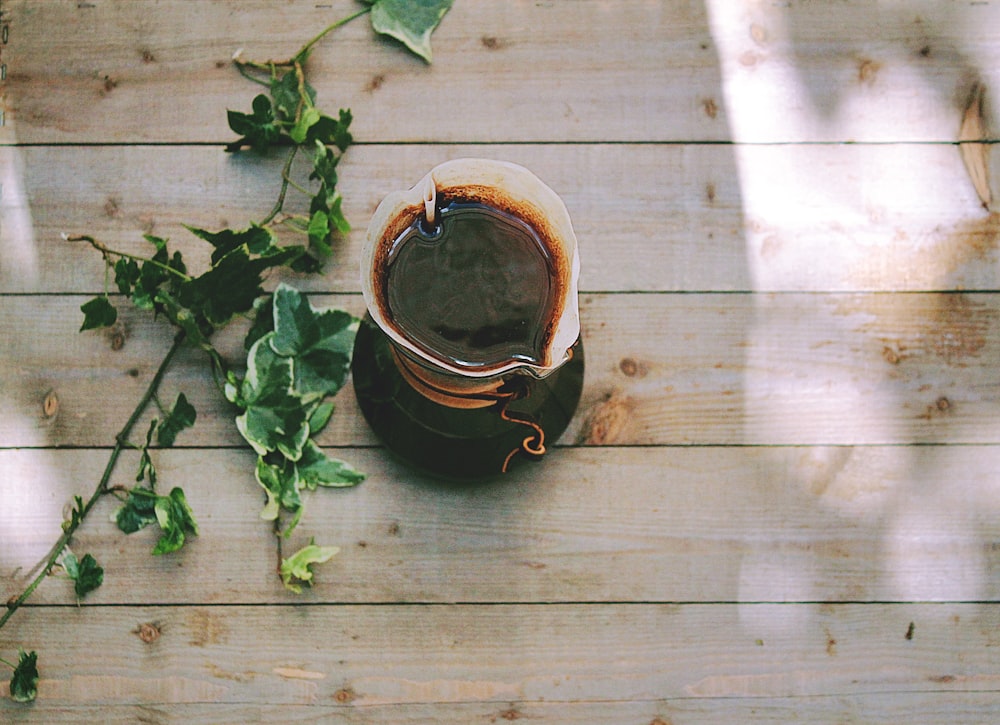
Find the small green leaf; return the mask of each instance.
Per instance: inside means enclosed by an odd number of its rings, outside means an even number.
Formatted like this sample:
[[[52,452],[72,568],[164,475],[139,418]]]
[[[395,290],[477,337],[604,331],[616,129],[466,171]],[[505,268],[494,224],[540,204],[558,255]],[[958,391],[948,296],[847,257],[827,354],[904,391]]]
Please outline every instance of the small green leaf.
[[[265,94],[260,94],[252,100],[253,112],[250,114],[229,110],[227,116],[230,129],[242,137],[226,146],[226,151],[234,151],[249,144],[255,151],[263,151],[278,141],[281,136],[281,129],[275,122],[275,115],[269,98]]]
[[[24,703],[34,701],[37,695],[37,688],[39,677],[37,666],[37,655],[35,651],[27,652],[19,648],[19,660],[10,680],[10,693],[13,700]]]
[[[156,500],[160,498],[152,490],[137,487],[130,490],[127,500],[113,515],[113,519],[120,530],[126,534],[134,533],[157,521],[155,511]]]
[[[159,425],[157,429],[157,439],[159,444],[166,447],[170,447],[174,444],[176,437],[181,431],[194,425],[196,418],[196,411],[187,400],[184,394],[180,393],[173,407],[166,417]]]
[[[154,508],[156,519],[162,531],[161,537],[152,551],[153,555],[159,555],[173,552],[181,548],[185,542],[187,533],[198,535],[197,525],[182,489],[176,487],[171,490],[170,495],[157,497]]]
[[[99,296],[83,304],[80,309],[84,314],[84,319],[80,331],[91,329],[98,329],[112,326],[117,319],[117,311],[106,296]]]
[[[118,259],[115,265],[115,281],[120,293],[131,296],[133,287],[139,279],[139,266],[135,259],[122,257]]]
[[[89,553],[79,560],[72,552],[67,550],[61,559],[61,563],[67,575],[74,583],[74,587],[77,597],[81,598],[91,591],[99,587],[103,582],[104,570],[98,564],[95,558]]]
[[[329,218],[327,212],[320,210],[316,210],[311,217],[307,229],[308,236],[311,244],[320,250],[325,255],[331,253],[332,249],[327,242],[330,232]]]
[[[293,121],[301,104],[304,109],[313,106],[316,96],[315,90],[307,83],[302,84],[306,93],[304,99],[299,89],[299,79],[294,70],[290,70],[282,75],[273,79],[270,85],[275,111],[279,118],[284,121]]]
[[[339,552],[339,547],[319,547],[312,542],[289,557],[281,560],[280,572],[285,588],[296,593],[301,593],[303,584],[311,586],[314,576],[312,569],[313,565],[326,562]]]
[[[293,512],[299,511],[302,505],[299,493],[300,483],[295,465],[283,459],[280,460],[272,456],[267,457],[259,456],[255,472],[256,479],[266,493],[267,499],[265,506],[260,515],[263,520],[275,520],[278,516],[281,509]]]
[[[314,107],[311,106],[304,109],[300,117],[289,133],[290,137],[296,144],[300,144],[305,141],[310,130],[320,119],[321,115],[319,111]]]
[[[74,503],[70,510],[70,515],[69,519],[62,522],[62,529],[67,532],[77,527],[82,520],[84,505],[82,497],[78,495],[74,497]]]
[[[343,153],[354,140],[348,129],[353,119],[350,109],[340,109],[338,120],[322,114],[319,119],[309,130],[307,141],[319,142],[324,145],[334,145]]]
[[[303,485],[311,490],[315,490],[317,486],[328,487],[352,487],[364,481],[365,475],[345,462],[329,457],[311,439],[303,450],[303,454],[296,466],[298,473]]]
[[[140,460],[136,478],[136,482],[143,481],[148,476],[151,488],[155,488],[157,480],[157,471],[155,466],[149,453],[149,446],[151,445],[153,433],[158,428],[158,421],[154,418],[150,423],[146,436],[145,443],[141,448]]]
[[[414,53],[430,64],[432,60],[430,41],[432,33],[452,4],[453,0],[376,0],[372,6],[371,15],[371,25],[376,32],[390,36],[400,41]]]

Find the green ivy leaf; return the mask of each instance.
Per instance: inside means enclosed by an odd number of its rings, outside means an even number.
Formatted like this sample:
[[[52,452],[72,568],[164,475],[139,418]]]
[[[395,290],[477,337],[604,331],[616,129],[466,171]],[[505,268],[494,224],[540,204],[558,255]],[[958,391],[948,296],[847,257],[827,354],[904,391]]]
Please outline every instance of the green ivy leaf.
[[[120,530],[126,534],[132,534],[142,529],[156,521],[155,504],[158,497],[156,493],[148,489],[137,487],[130,490],[126,502],[113,514],[113,519]]]
[[[303,584],[311,586],[314,576],[312,569],[313,565],[326,562],[339,552],[339,547],[319,547],[312,542],[289,557],[281,560],[280,572],[285,588],[295,593],[301,593]]]
[[[118,288],[122,294],[131,296],[134,285],[138,282],[139,278],[140,269],[136,260],[129,258],[122,257],[117,260],[114,267],[115,271],[115,281]]]
[[[137,487],[130,490],[127,502],[114,514],[114,519],[120,530],[127,534],[136,532],[155,522],[159,524],[161,536],[151,553],[158,555],[172,552],[181,548],[185,542],[187,534],[198,535],[198,526],[182,489],[174,487],[167,496],[162,496],[149,489]]]
[[[103,582],[104,570],[99,565],[94,557],[89,553],[79,560],[71,551],[66,550],[61,561],[63,568],[70,579],[74,581],[74,589],[77,597],[81,598],[91,591],[99,587]]]
[[[301,509],[302,503],[299,495],[300,483],[295,465],[281,457],[269,456],[259,456],[255,471],[256,479],[265,492],[267,499],[260,516],[264,520],[276,520],[281,508],[291,512],[296,512]]]
[[[91,329],[98,329],[112,326],[117,319],[117,311],[106,296],[99,296],[83,304],[80,309],[84,314],[84,319],[80,331]]]
[[[243,230],[224,229],[217,232],[213,232],[193,226],[185,227],[194,235],[210,243],[214,248],[211,258],[211,264],[215,265],[227,255],[237,249],[243,249],[250,254],[263,255],[279,250],[274,233],[268,228],[254,224]]]
[[[352,487],[364,481],[365,475],[345,462],[330,457],[316,444],[311,439],[305,447],[302,455],[296,466],[302,485],[311,490],[315,490],[317,486],[328,487]]]
[[[31,702],[36,699],[39,676],[37,665],[37,655],[35,651],[28,652],[19,648],[19,661],[13,672],[9,685],[12,699],[22,703]]]
[[[159,425],[157,429],[157,439],[159,444],[166,447],[173,446],[177,436],[181,431],[194,425],[196,418],[196,410],[188,401],[183,393],[180,393],[177,398],[173,407],[165,418]]]
[[[305,108],[297,121],[289,133],[291,139],[297,144],[301,144],[305,141],[310,130],[320,119],[321,113],[314,107],[310,106]]]
[[[239,403],[246,409],[236,420],[238,430],[260,456],[277,449],[293,461],[301,455],[301,449],[309,436],[308,418],[301,399],[293,394],[293,382],[292,361],[275,353],[270,343],[274,336],[272,332],[259,339],[252,347],[248,355],[248,370],[239,390]]]
[[[191,509],[181,488],[175,487],[170,492],[168,496],[159,496],[154,504],[156,519],[160,526],[162,534],[152,552],[155,556],[173,552],[181,548],[185,542],[187,533],[198,535],[198,528]]]
[[[136,478],[136,482],[143,481],[148,476],[151,488],[155,488],[157,480],[157,473],[156,468],[149,453],[149,447],[151,444],[153,435],[158,426],[158,421],[154,418],[150,423],[146,434],[145,443],[141,448],[140,460]]]
[[[336,393],[343,386],[349,371],[353,341],[359,320],[343,310],[330,309],[321,311],[314,309],[307,298],[290,286],[281,284],[274,293],[274,309],[275,331],[270,341],[271,348],[282,357],[295,357],[293,389],[305,402]]]
[[[432,62],[432,55],[430,43],[431,34],[452,5],[453,0],[377,0],[372,4],[371,21],[373,29],[378,33],[388,35],[400,41],[409,49],[428,63]]]
[[[263,151],[277,142],[281,135],[281,129],[275,122],[275,117],[270,98],[263,94],[259,94],[252,100],[252,113],[248,114],[240,112],[229,110],[227,116],[230,129],[242,137],[238,140],[227,145],[225,150],[234,151],[248,145],[258,151]]]
[[[311,435],[315,435],[322,431],[328,423],[335,409],[334,403],[328,401],[318,404],[310,414],[308,422],[311,433]]]
[[[349,127],[353,119],[350,109],[339,109],[339,118],[335,119],[326,115],[321,115],[314,125],[310,127],[306,141],[312,143],[319,142],[320,144],[336,146],[343,153],[353,141],[353,137],[349,131]]]
[[[272,332],[274,328],[272,309],[273,304],[271,295],[266,295],[255,300],[253,307],[254,314],[251,326],[246,335],[244,341],[244,350],[249,351],[255,342],[270,332]]]
[[[223,326],[235,315],[252,309],[254,301],[263,294],[262,275],[267,270],[284,264],[298,257],[302,252],[301,248],[286,248],[263,257],[250,258],[248,249],[239,246],[227,254],[201,276],[182,283],[178,291],[177,300],[180,304],[202,315],[207,322],[215,327]]]
[[[304,108],[312,107],[315,103],[316,91],[306,82],[302,83],[305,93],[304,99],[300,92],[299,80],[294,70],[290,70],[271,80],[270,88],[275,110],[280,120],[291,121],[295,119],[300,105]]]
[[[81,496],[75,495],[73,505],[70,510],[69,519],[63,521],[61,526],[64,532],[74,529],[80,524],[83,515],[84,503]]]

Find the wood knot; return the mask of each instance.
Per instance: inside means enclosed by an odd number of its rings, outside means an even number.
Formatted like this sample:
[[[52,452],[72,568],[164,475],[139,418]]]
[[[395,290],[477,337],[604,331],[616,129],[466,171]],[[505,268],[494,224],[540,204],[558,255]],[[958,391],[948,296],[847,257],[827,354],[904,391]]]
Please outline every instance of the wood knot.
[[[336,691],[333,696],[335,701],[341,704],[348,704],[357,699],[357,694],[351,687],[345,687]]]
[[[504,48],[507,46],[507,42],[495,36],[489,35],[485,35],[480,38],[482,46],[489,50],[499,50]]]
[[[648,367],[642,362],[630,357],[624,357],[619,364],[619,368],[623,375],[630,378],[635,377],[642,378],[648,374]]]
[[[878,73],[881,68],[881,64],[870,59],[862,59],[859,63],[857,76],[859,83],[870,86],[874,84]]]
[[[139,625],[134,631],[142,642],[150,645],[161,637],[161,629],[159,625],[155,623],[147,622]]]
[[[634,406],[631,400],[626,397],[613,394],[593,410],[585,422],[579,438],[579,442],[586,445],[603,445],[616,443],[621,440],[630,420]]]
[[[44,396],[42,404],[42,411],[44,416],[50,419],[55,417],[59,413],[60,402],[58,397],[54,390],[50,390]]]

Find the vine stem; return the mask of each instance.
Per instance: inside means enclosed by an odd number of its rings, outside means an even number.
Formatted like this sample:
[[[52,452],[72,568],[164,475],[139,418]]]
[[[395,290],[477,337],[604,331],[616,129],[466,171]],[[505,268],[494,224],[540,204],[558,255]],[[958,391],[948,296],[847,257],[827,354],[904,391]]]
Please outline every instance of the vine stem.
[[[110,255],[150,264],[185,281],[192,281],[190,276],[165,264],[153,259],[111,249],[90,235],[78,234],[64,234],[63,239],[68,242],[87,242],[107,260]],[[108,273],[108,269],[111,265],[109,260],[105,271],[106,281]]]
[[[239,50],[232,60],[244,76],[251,80],[267,85],[266,81],[254,78],[245,72],[245,69],[250,68],[260,71],[268,71],[273,74],[275,68],[288,68],[304,62],[315,45],[331,32],[372,11],[370,6],[330,24],[300,48],[294,56],[286,60],[277,61],[271,60],[263,62],[239,59]]]
[[[74,534],[99,499],[108,492],[107,486],[122,451],[129,447],[128,438],[136,424],[150,403],[154,400],[166,372],[175,356],[184,343],[186,334],[182,331],[175,336],[172,346],[166,354],[142,397],[130,417],[115,437],[115,444],[100,480],[93,493],[83,506],[77,517],[72,517],[33,580],[21,594],[7,603],[7,610],[0,618],[0,629],[4,626],[14,613],[33,593],[54,567]]]
[[[274,206],[267,216],[258,223],[259,226],[265,226],[274,220],[283,208],[288,188],[291,182],[290,177],[291,167],[300,147],[296,145],[292,147],[282,171],[282,183],[278,198]]]

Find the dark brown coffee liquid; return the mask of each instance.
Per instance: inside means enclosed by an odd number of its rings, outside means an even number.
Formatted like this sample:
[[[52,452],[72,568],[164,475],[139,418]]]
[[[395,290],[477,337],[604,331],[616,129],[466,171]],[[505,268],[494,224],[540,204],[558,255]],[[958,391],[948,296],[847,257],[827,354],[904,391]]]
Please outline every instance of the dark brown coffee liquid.
[[[517,451],[526,436],[534,435],[526,426],[501,417],[499,405],[473,409],[459,409],[434,402],[413,388],[402,376],[393,355],[389,338],[367,315],[357,332],[352,363],[352,378],[359,407],[371,428],[391,453],[414,468],[437,477],[457,481],[475,481],[497,475],[503,470],[512,451]],[[584,351],[580,340],[570,349],[571,359],[541,381],[519,373],[512,375],[507,387],[520,387],[521,397],[508,407],[509,414],[533,420],[545,432],[545,445],[550,448],[567,428],[580,400],[584,376]],[[509,461],[511,469],[528,464],[528,457],[518,454]]]
[[[383,284],[383,297],[388,307],[385,315],[409,339],[426,352],[442,361],[470,368],[489,368],[511,359],[541,365],[547,324],[552,313],[553,263],[550,254],[533,229],[522,220],[483,204],[454,202],[440,209],[434,229],[422,218],[412,224],[392,243]]]

